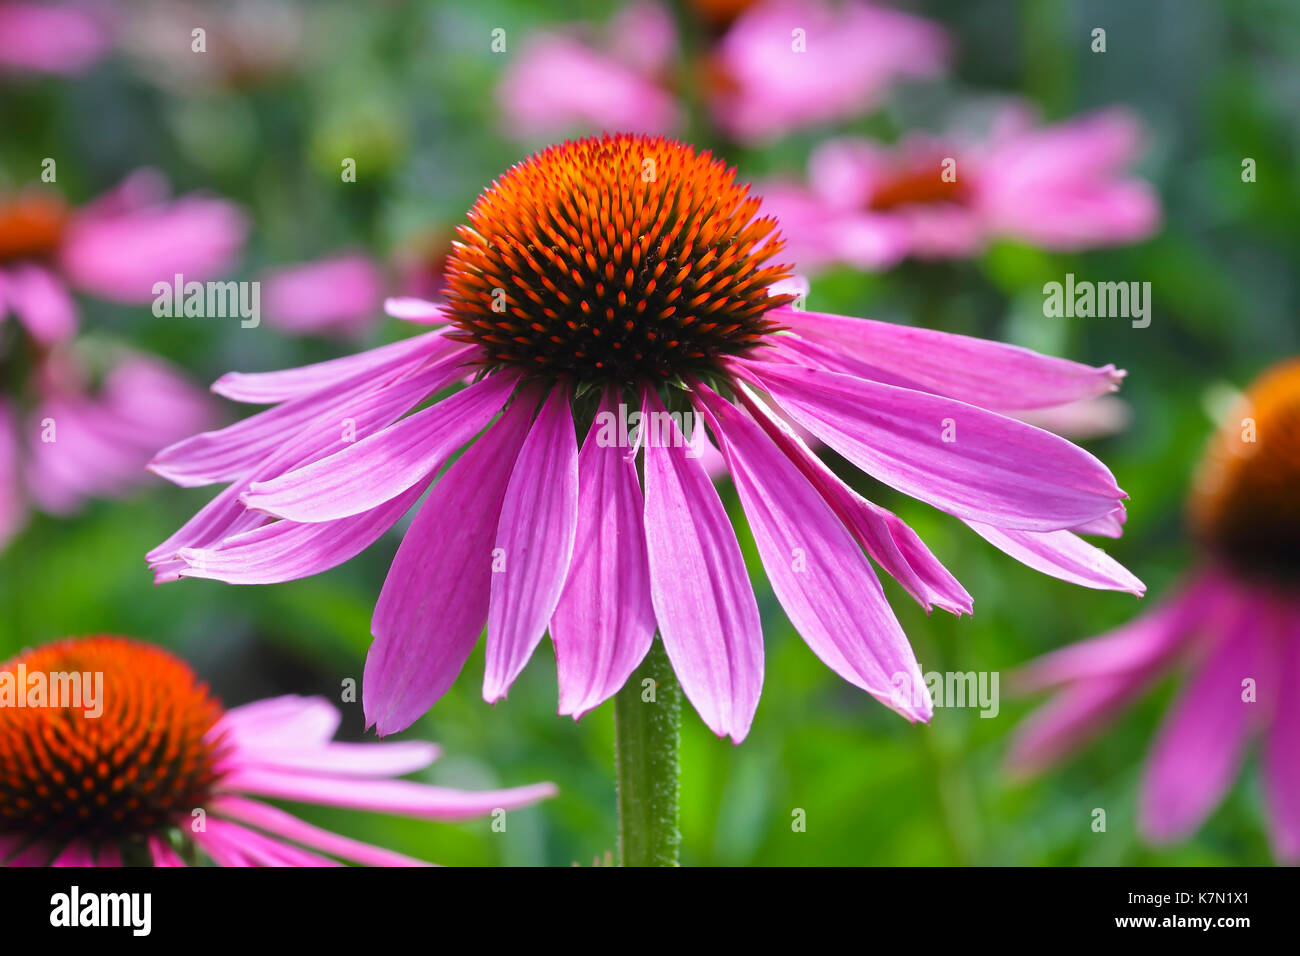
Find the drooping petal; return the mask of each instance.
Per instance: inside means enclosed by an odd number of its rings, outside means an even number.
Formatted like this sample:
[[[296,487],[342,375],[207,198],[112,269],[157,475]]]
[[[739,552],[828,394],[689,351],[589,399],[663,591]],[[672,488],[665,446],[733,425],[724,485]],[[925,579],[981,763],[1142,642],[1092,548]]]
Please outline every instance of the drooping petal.
[[[147,847],[154,866],[162,868],[173,868],[186,867],[187,865],[183,859],[163,838],[156,836],[150,836],[147,841]]]
[[[51,867],[94,867],[94,860],[91,846],[87,843],[78,840],[74,840],[65,846],[50,864]]]
[[[553,783],[544,783],[492,791],[464,791],[403,780],[340,778],[321,777],[253,768],[233,770],[223,781],[223,786],[233,791],[324,805],[392,813],[422,819],[457,821],[490,814],[495,810],[522,808],[555,795],[557,790]]]
[[[8,401],[0,400],[0,551],[21,528],[25,520],[26,512],[21,484],[19,458],[19,425]]]
[[[1009,769],[1019,774],[1031,774],[1060,759],[1096,736],[1161,673],[1176,655],[1203,632],[1203,622],[1219,618],[1229,597],[1209,578],[1198,578],[1149,612],[1110,633],[1051,652],[1011,675],[1010,682],[1018,694],[1067,683],[1056,697],[1030,715],[1017,730],[1006,760]]]
[[[348,743],[333,742],[308,744],[268,744],[241,742],[238,759],[241,766],[260,766],[265,768],[331,776],[386,777],[400,776],[426,768],[439,756],[439,747],[420,741]]]
[[[372,409],[396,407],[395,417],[463,376],[462,358],[466,350],[460,349],[439,356],[423,368],[422,356],[403,356],[382,376],[375,370],[351,370],[349,375],[335,383],[256,414],[223,429],[201,433],[162,449],[148,466],[150,470],[176,484],[188,487],[239,480],[289,445],[325,450],[340,439],[349,420],[359,426]]]
[[[518,378],[504,372],[485,379],[327,457],[267,481],[254,482],[241,499],[245,507],[299,522],[325,522],[360,514],[385,503],[435,472],[453,453],[487,425],[503,407]]]
[[[1030,715],[1017,730],[1006,758],[1007,768],[1015,774],[1023,776],[1033,774],[1062,759],[1100,734],[1154,679],[1155,668],[1144,668],[1087,679],[1063,689],[1058,695]]]
[[[1193,832],[1217,805],[1238,774],[1259,703],[1244,700],[1243,681],[1249,679],[1263,683],[1266,673],[1259,616],[1248,600],[1240,597],[1235,607],[1215,623],[1216,644],[1190,684],[1182,692],[1158,734],[1145,768],[1139,791],[1138,829],[1150,840],[1161,843],[1176,840]]]
[[[930,719],[932,706],[919,665],[861,548],[817,490],[752,420],[703,385],[695,386],[703,409],[712,421],[774,592],[801,636],[823,662],[842,677],[913,721]]]
[[[397,497],[358,515],[326,522],[308,523],[278,520],[228,538],[211,548],[182,548],[176,553],[185,566],[177,570],[180,577],[205,578],[232,584],[267,584],[295,580],[314,575],[342,564],[373,544],[403,516],[428,487],[431,475]]]
[[[1070,531],[1062,530],[1043,533],[1001,529],[974,521],[967,521],[968,526],[995,547],[1029,567],[1065,581],[1091,588],[1123,591],[1141,596],[1145,593],[1145,585],[1129,571],[1100,549],[1084,541]]]
[[[669,422],[658,441],[645,442],[645,525],[653,606],[667,653],[684,692],[708,727],[720,736],[728,735],[738,744],[747,734],[757,707],[763,681],[763,649],[760,617],[737,539],[716,490],[697,460],[686,454],[686,440],[675,422]],[[646,391],[642,416],[667,414],[653,389]]]
[[[802,311],[786,306],[772,310],[768,316],[794,329],[813,346],[813,354],[827,361],[833,370],[863,375],[881,382],[929,392],[993,410],[1027,410],[1055,406],[1116,391],[1126,374],[1113,366],[1093,367],[1069,360],[1047,356],[1019,346],[925,328],[831,314]]]
[[[578,518],[579,459],[567,388],[556,386],[547,397],[516,460],[503,500],[494,549],[501,563],[494,566],[490,589],[483,698],[491,702],[503,697],[539,643],[558,604],[572,558]]]
[[[1285,649],[1280,656],[1282,664],[1276,679],[1287,690],[1279,696],[1272,724],[1269,729],[1263,757],[1264,790],[1269,813],[1273,845],[1277,858],[1287,863],[1300,862],[1300,699],[1294,689],[1300,686],[1300,611],[1291,611],[1288,632],[1282,635]]]
[[[893,513],[866,500],[836,476],[790,427],[755,397],[743,383],[734,383],[739,397],[766,433],[813,484],[871,557],[926,609],[936,605],[955,614],[972,613],[972,597],[930,551],[914,530]]]
[[[952,399],[823,370],[742,359],[732,364],[744,376],[770,392],[790,417],[875,478],[907,494],[957,516],[1019,530],[1048,531],[1073,527],[1109,514],[1123,495],[1108,469],[1092,455],[1056,435]]]
[[[405,728],[431,707],[455,680],[478,638],[487,617],[492,571],[492,552],[506,486],[529,427],[538,396],[531,388],[517,395],[502,417],[455,462],[434,486],[400,545],[376,604],[371,629],[375,639],[366,660],[363,682],[363,702],[367,725],[373,725],[382,736]]]
[[[222,866],[314,867],[319,866],[339,866],[337,862],[306,851],[274,839],[236,823],[213,816],[206,821],[204,830],[194,834],[194,840]]]
[[[1027,693],[1089,678],[1136,670],[1164,663],[1185,644],[1201,623],[1222,614],[1230,598],[1214,575],[1201,574],[1195,577],[1152,609],[1108,633],[1055,650],[1032,661],[1014,673],[1011,679],[1018,692]]]
[[[559,689],[559,713],[579,717],[616,693],[648,652],[655,632],[655,617],[650,598],[649,571],[643,522],[644,503],[634,459],[618,442],[602,442],[602,428],[617,412],[619,396],[615,389],[608,389],[582,448],[578,465],[578,519],[572,562],[566,585],[551,621],[551,634],[556,653]]]
[[[427,866],[428,864],[407,856],[347,838],[313,826],[273,806],[238,796],[223,795],[213,801],[213,809],[226,817],[244,822],[281,837],[329,854],[370,866]]]
[[[433,360],[461,349],[461,344],[445,338],[441,331],[433,331],[351,355],[306,366],[262,373],[226,373],[212,385],[212,391],[232,400],[254,404],[276,404],[354,379],[358,375],[380,376],[414,358]]]
[[[10,269],[5,277],[5,300],[36,342],[46,347],[73,337],[77,326],[77,310],[72,298],[63,284],[46,269],[37,265],[21,264]]]

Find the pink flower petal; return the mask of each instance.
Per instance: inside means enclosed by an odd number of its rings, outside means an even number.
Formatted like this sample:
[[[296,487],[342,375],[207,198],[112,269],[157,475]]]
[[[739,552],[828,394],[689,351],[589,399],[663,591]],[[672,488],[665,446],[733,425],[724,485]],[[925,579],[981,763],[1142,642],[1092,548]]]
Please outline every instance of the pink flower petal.
[[[1001,529],[974,521],[967,521],[968,526],[995,547],[1029,567],[1064,581],[1091,588],[1123,591],[1141,596],[1145,593],[1145,585],[1130,572],[1100,549],[1084,541],[1070,531],[1062,530],[1043,533]]]
[[[936,606],[955,614],[972,613],[972,599],[963,587],[929,550],[917,534],[897,516],[865,499],[842,481],[816,456],[790,427],[757,399],[743,383],[735,383],[738,395],[758,423],[789,459],[797,465],[871,557],[926,609]]]
[[[908,643],[861,548],[817,490],[752,420],[701,384],[695,389],[718,437],[772,588],[796,629],[821,660],[837,674],[913,721],[930,719],[933,711],[921,670]],[[917,692],[898,694],[900,683]]]
[[[993,410],[1026,410],[1055,406],[1116,391],[1126,374],[1111,365],[1096,367],[1043,355],[1018,346],[935,330],[866,319],[802,311],[785,306],[771,311],[768,316],[789,326],[815,346],[815,355],[826,360],[829,369],[936,394]]]
[[[400,854],[353,840],[313,826],[273,806],[238,796],[220,796],[212,802],[212,809],[226,817],[238,820],[297,843],[345,859],[371,866],[426,866],[430,864]]]
[[[331,740],[339,727],[341,716],[337,708],[323,697],[283,696],[265,699],[230,709],[210,733],[215,737],[227,733],[239,746],[278,746],[316,744],[323,745]]]
[[[375,638],[367,657],[363,681],[363,702],[367,726],[373,725],[381,736],[406,728],[431,707],[454,682],[479,637],[487,617],[492,574],[492,551],[508,479],[530,426],[538,395],[532,389],[519,393],[500,419],[449,468],[434,486],[399,547],[376,604],[371,629]]]
[[[65,286],[46,269],[38,265],[20,264],[10,269],[5,276],[5,297],[9,306],[36,342],[46,347],[71,338],[77,330],[77,308]]]
[[[579,717],[616,693],[649,651],[656,627],[650,596],[648,561],[643,523],[644,502],[633,457],[617,444],[601,445],[602,415],[616,415],[620,399],[618,390],[608,388],[581,451],[578,466],[578,518],[572,565],[550,627],[556,655],[559,687],[559,713]]]
[[[744,376],[769,391],[792,419],[875,478],[907,494],[957,516],[1009,528],[1042,532],[1072,527],[1111,513],[1122,494],[1109,470],[1092,455],[1057,436],[976,407],[938,396],[822,370],[740,359],[732,365]]]
[[[425,491],[432,478],[430,474],[427,480],[418,482],[405,492],[382,504],[358,515],[326,522],[308,523],[278,520],[228,538],[213,548],[182,548],[176,553],[186,566],[176,572],[182,577],[214,579],[231,584],[271,584],[308,577],[342,564],[373,544],[403,516]]]
[[[1198,576],[1148,612],[1106,634],[1055,650],[1027,664],[1013,675],[1012,679],[1018,691],[1026,693],[1073,681],[1159,666],[1183,646],[1205,621],[1217,617],[1229,603],[1230,596],[1216,579],[1210,576]]]
[[[408,321],[424,324],[441,324],[449,321],[446,306],[413,297],[390,297],[384,300],[384,311],[391,316]]]
[[[223,782],[223,787],[233,791],[317,804],[398,814],[421,819],[456,821],[487,815],[496,810],[522,808],[555,795],[557,790],[553,783],[544,783],[494,791],[462,791],[403,780],[369,780],[319,777],[254,768],[240,768],[231,772]]]
[[[421,741],[386,742],[344,743],[334,742],[306,745],[284,744],[252,744],[241,742],[238,757],[239,765],[328,776],[389,777],[400,776],[426,768],[439,756],[439,748]]]
[[[167,203],[116,214],[77,215],[70,223],[60,253],[60,267],[76,286],[107,299],[128,304],[150,303],[155,298],[154,285],[160,282],[171,284],[179,273],[186,282],[211,280],[231,269],[248,232],[247,216],[235,204],[192,194]]]
[[[355,354],[302,367],[263,373],[226,373],[212,385],[212,391],[231,400],[255,404],[276,404],[352,380],[360,374],[380,375],[417,357],[433,360],[461,349],[461,344],[447,339],[440,330],[423,334]]]
[[[1282,635],[1285,650],[1281,653],[1282,666],[1275,680],[1287,691],[1279,695],[1276,712],[1269,731],[1263,758],[1263,782],[1275,852],[1279,859],[1287,863],[1300,862],[1300,699],[1294,689],[1300,685],[1300,612],[1293,610],[1290,615],[1289,632]]]
[[[166,868],[178,868],[188,866],[180,856],[163,838],[156,836],[150,836],[147,840],[147,847],[155,867]]]
[[[504,372],[485,379],[327,457],[267,481],[254,482],[240,500],[245,507],[299,522],[324,522],[359,514],[385,503],[437,471],[447,458],[488,424],[503,407],[518,377]]]
[[[334,384],[256,414],[224,429],[202,433],[162,449],[149,465],[150,470],[179,485],[189,487],[241,479],[288,445],[303,448],[326,448],[342,440],[346,420],[351,419],[359,428],[367,413],[396,406],[398,415],[462,376],[463,349],[443,355],[422,369],[423,359],[407,357],[384,375],[357,370]]]
[[[1263,650],[1260,617],[1243,596],[1232,611],[1217,623],[1217,643],[1190,685],[1180,695],[1157,736],[1139,788],[1138,829],[1152,842],[1163,843],[1181,839],[1197,829],[1226,793],[1240,770],[1248,737],[1263,703],[1243,701],[1243,680],[1250,678],[1262,685],[1271,676]]]
[[[262,276],[265,314],[270,322],[289,332],[354,335],[362,332],[377,320],[385,279],[379,265],[366,256],[353,253],[276,269]]]
[[[543,405],[518,456],[505,493],[494,548],[494,564],[490,590],[483,696],[489,703],[503,697],[538,645],[558,604],[572,558],[578,518],[578,453],[567,387],[554,386]]]
[[[0,69],[57,74],[73,74],[88,68],[101,57],[112,41],[109,31],[91,7],[81,9],[75,6],[57,6],[27,2],[0,2]]]
[[[747,734],[757,707],[763,681],[763,650],[761,625],[756,602],[736,536],[712,482],[696,460],[687,455],[684,438],[675,423],[665,431],[668,440],[648,443],[645,452],[645,526],[649,563],[652,601],[666,650],[684,692],[708,727],[720,736],[728,735],[738,744]],[[666,413],[653,390],[646,390],[642,415]]]

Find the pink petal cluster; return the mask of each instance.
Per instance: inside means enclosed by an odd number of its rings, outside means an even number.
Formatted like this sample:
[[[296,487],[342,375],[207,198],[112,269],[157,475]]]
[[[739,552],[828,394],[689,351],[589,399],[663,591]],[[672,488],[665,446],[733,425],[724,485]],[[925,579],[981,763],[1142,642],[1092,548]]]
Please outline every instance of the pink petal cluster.
[[[232,202],[196,194],[168,200],[166,183],[159,174],[146,170],[133,174],[108,193],[88,205],[70,212],[59,230],[56,248],[48,255],[0,259],[0,321],[11,312],[39,343],[49,344],[68,338],[76,330],[77,310],[70,293],[72,288],[115,302],[134,305],[152,302],[155,282],[171,283],[177,273],[187,280],[203,281],[228,271],[238,256],[248,230],[246,217]]]
[[[36,73],[65,75],[81,72],[102,58],[111,42],[110,30],[94,6],[83,3],[52,4],[29,2],[0,2],[0,72]]]
[[[579,445],[568,384],[534,380],[508,367],[447,395],[484,357],[438,328],[398,343],[306,368],[222,377],[213,389],[231,399],[274,406],[225,429],[195,436],[161,451],[150,468],[178,484],[227,486],[183,528],[147,556],[160,582],[190,575],[238,583],[270,583],[308,576],[338,565],[373,544],[428,492],[405,534],[376,605],[364,684],[366,719],[386,734],[410,725],[452,685],[486,625],[485,700],[502,698],[549,629],[557,654],[561,712],[579,716],[615,694],[645,654],[657,629],[689,700],[710,728],[739,742],[751,726],[763,679],[763,645],[757,605],[733,528],[703,465],[674,421],[629,449],[602,436],[600,415]],[[932,708],[914,656],[867,559],[872,558],[924,606],[969,613],[972,599],[905,523],[842,483],[783,421],[782,414],[881,482],[960,518],[993,545],[1038,570],[1081,585],[1142,593],[1143,584],[1077,533],[1120,535],[1124,495],[1103,463],[1063,439],[998,413],[1000,409],[1048,408],[1112,392],[1123,374],[953,334],[779,307],[769,316],[791,330],[719,368],[737,396],[733,402],[695,380],[688,396],[724,455],[774,592],[809,647],[835,672],[912,720],[928,720]],[[438,306],[404,300],[393,311],[434,325],[447,319]],[[642,388],[638,412],[660,422],[665,411],[654,388]],[[615,415],[619,399],[607,390],[600,411]],[[643,454],[644,488],[635,466]]]
[[[358,338],[369,328],[380,313],[387,280],[380,265],[364,254],[350,252],[315,261],[278,268],[262,275],[263,306],[268,322],[289,333],[333,335],[349,338]]]
[[[855,0],[837,4],[825,0],[763,0],[741,14],[710,54],[709,73],[714,79],[709,98],[714,122],[733,139],[751,143],[768,142],[796,129],[846,120],[866,113],[879,106],[888,87],[901,78],[935,78],[946,69],[950,44],[944,31],[934,23],[884,7]]]
[[[1054,651],[1026,666],[1016,680],[1022,690],[1056,689],[1056,697],[1028,718],[1018,732],[1008,759],[1011,767],[1021,773],[1034,772],[1071,753],[1100,733],[1129,705],[1169,672],[1189,667],[1191,673],[1156,737],[1140,782],[1138,826],[1148,840],[1160,844],[1176,842],[1193,834],[1222,800],[1240,772],[1252,739],[1260,737],[1264,792],[1277,858],[1291,863],[1300,862],[1300,709],[1293,689],[1300,676],[1300,609],[1293,595],[1245,580],[1213,562],[1195,574],[1157,608],[1105,635]]]
[[[766,204],[781,220],[791,254],[801,269],[811,270],[838,263],[866,269],[887,269],[905,258],[938,259],[976,256],[992,239],[1012,239],[1048,249],[1070,251],[1142,241],[1159,229],[1161,217],[1160,203],[1151,185],[1124,172],[1140,152],[1140,126],[1134,118],[1120,109],[1110,109],[1049,126],[1032,126],[1021,109],[1007,111],[986,141],[973,143],[914,134],[893,147],[860,138],[824,142],[810,158],[808,183],[774,182],[758,187]]]
[[[332,741],[341,719],[337,709],[324,699],[286,696],[264,700],[228,710],[209,734],[224,745],[220,779],[202,828],[194,828],[187,809],[178,824],[208,859],[222,866],[336,866],[340,860],[375,866],[422,866],[422,861],[320,829],[259,798],[266,798],[395,814],[418,819],[454,822],[527,806],[554,795],[557,788],[548,783],[491,791],[462,791],[394,778],[421,770],[438,758],[438,748],[422,742],[349,744]],[[121,866],[123,860],[117,847],[74,841],[61,849],[26,842],[22,836],[0,838],[0,860],[4,866]],[[187,865],[170,843],[156,835],[148,840],[148,851],[156,867],[178,867]]]
[[[663,75],[676,52],[677,32],[670,13],[654,0],[633,0],[612,19],[603,38],[594,44],[583,41],[579,31],[538,33],[527,39],[517,55],[507,47],[510,62],[496,93],[509,132],[521,138],[543,138],[575,130],[625,130],[635,132],[672,132],[682,124],[683,116],[674,96],[661,86]]]

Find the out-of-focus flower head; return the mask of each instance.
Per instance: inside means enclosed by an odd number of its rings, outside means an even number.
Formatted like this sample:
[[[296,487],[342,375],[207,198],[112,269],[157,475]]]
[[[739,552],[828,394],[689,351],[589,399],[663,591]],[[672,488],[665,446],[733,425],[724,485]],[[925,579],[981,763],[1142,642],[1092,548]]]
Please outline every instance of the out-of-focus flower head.
[[[898,79],[938,77],[946,67],[950,50],[947,36],[937,24],[878,5],[851,0],[839,4],[828,0],[763,0],[741,11],[708,55],[703,74],[714,122],[733,139],[746,143],[766,143],[796,129],[847,120],[879,107],[888,88]]]
[[[838,262],[865,269],[886,269],[904,258],[940,259],[976,256],[995,238],[1011,238],[1047,249],[1070,251],[1135,242],[1151,236],[1161,226],[1160,202],[1151,185],[1125,171],[1139,154],[1141,130],[1136,119],[1121,109],[1108,109],[1049,126],[1033,126],[1026,109],[1016,106],[1004,112],[985,141],[975,143],[914,133],[893,147],[861,138],[826,141],[811,157],[807,185],[776,181],[756,187],[786,227],[792,254],[801,268],[811,270]]]
[[[100,60],[112,43],[112,35],[103,4],[72,3],[0,2],[0,73],[73,74],[81,72]]]
[[[166,181],[152,170],[133,173],[114,189],[84,207],[72,208],[55,192],[38,186],[0,196],[0,321],[12,313],[39,343],[50,344],[70,337],[77,328],[77,310],[69,290],[74,289],[115,302],[141,305],[154,299],[154,285],[182,273],[186,280],[204,281],[230,269],[239,254],[248,230],[245,214],[228,201],[195,193],[169,200]]]
[[[1189,837],[1215,809],[1236,779],[1251,740],[1262,737],[1263,788],[1276,856],[1287,862],[1300,862],[1300,694],[1300,550],[1300,359],[1291,359],[1272,368],[1257,381],[1214,437],[1192,489],[1189,513],[1200,553],[1199,566],[1158,607],[1109,633],[1048,654],[1026,666],[1015,680],[1022,690],[1054,688],[1057,696],[1027,719],[1013,743],[1008,763],[1020,773],[1037,771],[1069,754],[1097,735],[1159,678],[1184,666],[1191,674],[1155,739],[1140,783],[1138,828],[1150,842],[1169,843]]]
[[[45,677],[48,689],[39,706],[0,706],[0,866],[185,866],[210,861],[222,866],[338,866],[338,860],[384,866],[424,865],[414,859],[312,826],[260,797],[366,810],[432,820],[459,821],[526,806],[555,794],[554,786],[546,783],[497,791],[461,791],[396,778],[421,770],[438,758],[438,748],[420,741],[352,744],[332,741],[341,717],[326,699],[283,696],[224,710],[184,662],[160,648],[122,637],[96,636],[44,645],[0,665],[0,688],[27,695],[30,684],[18,687],[17,674]]]
[[[509,133],[523,139],[556,137],[567,132],[596,132],[616,129],[637,132],[671,132],[680,127],[684,116],[674,96],[664,85],[667,70],[676,52],[677,34],[671,15],[655,0],[633,0],[610,21],[603,33],[592,37],[592,29],[577,25],[565,30],[537,33],[524,41],[518,54],[508,53],[511,59],[496,93]]]

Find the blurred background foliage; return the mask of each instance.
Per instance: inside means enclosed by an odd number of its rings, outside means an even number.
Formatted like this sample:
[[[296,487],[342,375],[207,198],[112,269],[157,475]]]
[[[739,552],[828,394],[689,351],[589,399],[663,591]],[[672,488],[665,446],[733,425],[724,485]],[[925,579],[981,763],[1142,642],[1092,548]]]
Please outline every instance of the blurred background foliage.
[[[948,79],[902,87],[878,113],[841,127],[891,139],[907,129],[938,129],[991,97],[1019,93],[1053,119],[1120,102],[1140,114],[1150,135],[1140,171],[1161,193],[1167,225],[1155,239],[1131,247],[1067,256],[1001,243],[975,261],[910,265],[879,276],[835,270],[814,281],[810,309],[894,320],[1011,341],[1097,365],[1112,362],[1130,372],[1122,393],[1134,412],[1126,432],[1090,443],[1131,496],[1125,537],[1105,547],[1147,582],[1154,601],[1192,564],[1181,517],[1187,481],[1212,426],[1206,404],[1218,386],[1241,386],[1272,360],[1300,351],[1296,269],[1300,224],[1300,12],[1294,2],[922,0],[905,7],[944,24],[958,44]],[[1138,843],[1132,826],[1138,767],[1174,686],[1168,682],[1071,763],[1030,783],[1010,780],[1000,768],[1009,730],[1031,704],[1006,694],[1006,672],[1032,656],[1123,622],[1140,609],[1134,597],[1074,587],[1020,567],[952,519],[857,476],[860,490],[908,520],[975,597],[974,617],[927,616],[891,581],[885,587],[925,670],[1003,672],[1001,711],[990,720],[971,709],[938,710],[932,725],[913,727],[830,673],[799,640],[775,601],[742,529],[764,619],[768,658],[765,689],[750,738],[739,748],[716,738],[685,710],[682,802],[684,864],[1260,864],[1270,862],[1253,768],[1194,840],[1159,852]],[[412,2],[303,4],[307,34],[300,57],[254,82],[184,84],[172,69],[152,75],[121,54],[76,77],[13,80],[0,87],[0,185],[14,187],[37,178],[42,157],[56,157],[61,191],[84,203],[140,165],[163,169],[179,192],[203,187],[243,203],[255,221],[239,277],[351,247],[385,259],[413,236],[452,229],[482,187],[538,144],[515,141],[501,122],[492,96],[509,56],[490,52],[490,30],[503,26],[514,41],[547,24],[609,17],[606,3]],[[121,502],[96,502],[68,521],[38,516],[0,558],[0,657],[66,635],[111,632],[151,639],[181,652],[229,705],[287,692],[338,697],[344,679],[360,680],[373,604],[400,536],[395,532],[348,565],[304,582],[238,589],[202,580],[154,587],[142,556],[188,518],[210,493],[153,484]],[[481,644],[455,688],[404,736],[434,739],[446,749],[427,779],[475,787],[555,780],[562,795],[541,807],[512,814],[506,834],[494,834],[486,821],[444,826],[313,807],[301,815],[361,839],[448,864],[588,864],[615,844],[611,704],[577,722],[557,716],[553,654],[543,648],[501,705],[480,700]],[[155,318],[149,310],[83,300],[83,329],[157,352],[205,383],[228,370],[270,370],[344,354],[355,347],[220,320]],[[1044,319],[1041,284],[1071,271],[1083,278],[1150,280],[1155,300],[1149,329],[1119,319]],[[761,149],[722,149],[744,178],[802,172],[809,151],[830,129],[810,129]],[[344,735],[362,738],[361,705],[344,703]],[[377,320],[366,345],[406,334],[395,320]],[[1089,52],[1092,27],[1107,28],[1107,53]],[[339,181],[342,156],[357,159],[357,183]],[[724,148],[698,120],[686,138]],[[1258,182],[1241,183],[1242,158],[1257,160]],[[1107,809],[1107,833],[1090,830],[1095,807]],[[795,809],[806,810],[806,833],[791,829]],[[734,492],[722,494],[743,529]]]

